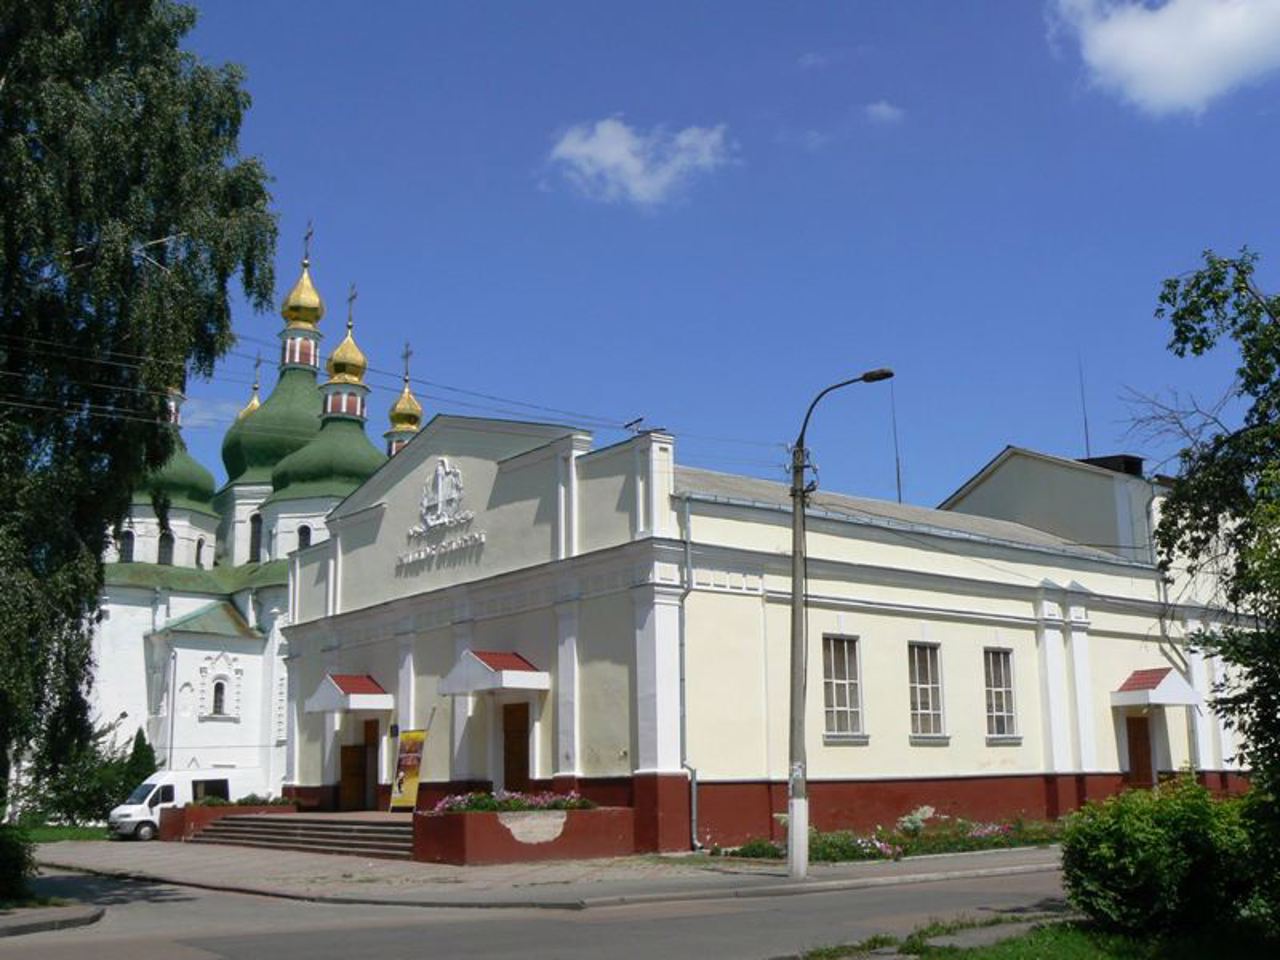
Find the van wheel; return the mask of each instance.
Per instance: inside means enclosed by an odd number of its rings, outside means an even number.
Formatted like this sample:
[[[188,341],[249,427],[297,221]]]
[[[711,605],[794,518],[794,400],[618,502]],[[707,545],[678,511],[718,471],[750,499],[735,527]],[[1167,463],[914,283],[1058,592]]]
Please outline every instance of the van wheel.
[[[150,841],[156,836],[156,829],[155,825],[149,822],[144,822],[137,827],[134,834],[135,839],[142,841]]]

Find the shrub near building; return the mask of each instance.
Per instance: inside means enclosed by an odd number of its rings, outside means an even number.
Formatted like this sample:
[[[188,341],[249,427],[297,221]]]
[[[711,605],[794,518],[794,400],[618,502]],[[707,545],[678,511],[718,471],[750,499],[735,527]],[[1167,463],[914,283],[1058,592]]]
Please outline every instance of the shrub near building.
[[[1104,928],[1131,934],[1184,931],[1248,919],[1255,891],[1253,856],[1245,814],[1245,800],[1217,799],[1187,776],[1149,790],[1134,790],[1086,806],[1067,818],[1062,840],[1064,881],[1071,903]]]

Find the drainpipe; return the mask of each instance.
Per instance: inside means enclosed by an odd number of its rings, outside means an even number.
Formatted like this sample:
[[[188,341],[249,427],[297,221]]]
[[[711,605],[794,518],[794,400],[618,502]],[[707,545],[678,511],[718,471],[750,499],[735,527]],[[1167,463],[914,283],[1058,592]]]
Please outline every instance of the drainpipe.
[[[680,694],[679,727],[681,766],[690,774],[690,802],[691,806],[690,837],[692,849],[701,849],[698,833],[698,772],[688,761],[686,669],[686,605],[693,588],[691,550],[690,499],[686,495],[683,499],[684,529],[684,566],[683,587],[679,612],[679,690]]]
[[[170,657],[169,711],[168,756],[166,770],[172,772],[174,768],[174,738],[176,707],[176,679],[177,675],[176,662],[176,650],[171,648]]]

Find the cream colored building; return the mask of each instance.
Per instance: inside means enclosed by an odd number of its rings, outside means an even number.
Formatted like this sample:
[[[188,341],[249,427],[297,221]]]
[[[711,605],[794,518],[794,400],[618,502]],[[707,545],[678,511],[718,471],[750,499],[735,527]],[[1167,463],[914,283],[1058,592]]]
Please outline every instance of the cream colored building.
[[[782,484],[679,466],[675,437],[654,431],[599,449],[585,431],[543,424],[438,416],[327,516],[328,538],[290,556],[288,793],[317,806],[356,808],[386,803],[398,729],[427,730],[418,805],[467,787],[576,789],[602,802],[634,805],[640,849],[670,849],[777,834],[775,815],[785,809],[789,696],[790,496]],[[1198,606],[1170,601],[1150,557],[1150,515],[1157,488],[1132,471],[1008,450],[937,510],[818,492],[808,520],[810,641],[806,715],[813,824],[821,828],[883,824],[921,804],[976,817],[1056,815],[1089,798],[1190,765],[1220,787],[1232,778],[1230,735],[1204,705],[1217,667],[1184,647],[1182,639],[1211,618]]]

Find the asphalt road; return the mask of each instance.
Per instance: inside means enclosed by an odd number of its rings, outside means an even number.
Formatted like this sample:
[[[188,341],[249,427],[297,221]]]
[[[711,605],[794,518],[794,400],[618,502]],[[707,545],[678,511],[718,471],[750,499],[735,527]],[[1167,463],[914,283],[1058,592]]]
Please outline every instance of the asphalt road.
[[[934,918],[1053,908],[1062,898],[1059,874],[1047,872],[795,896],[609,907],[577,911],[510,909],[437,909],[321,905],[71,874],[56,874],[39,879],[40,892],[107,905],[107,915],[95,926],[0,941],[0,956],[62,960],[211,960],[320,960],[365,957],[388,960],[429,957],[508,958],[644,958],[648,960],[717,960],[721,958],[773,958],[817,946],[857,941],[877,933],[904,934]]]

